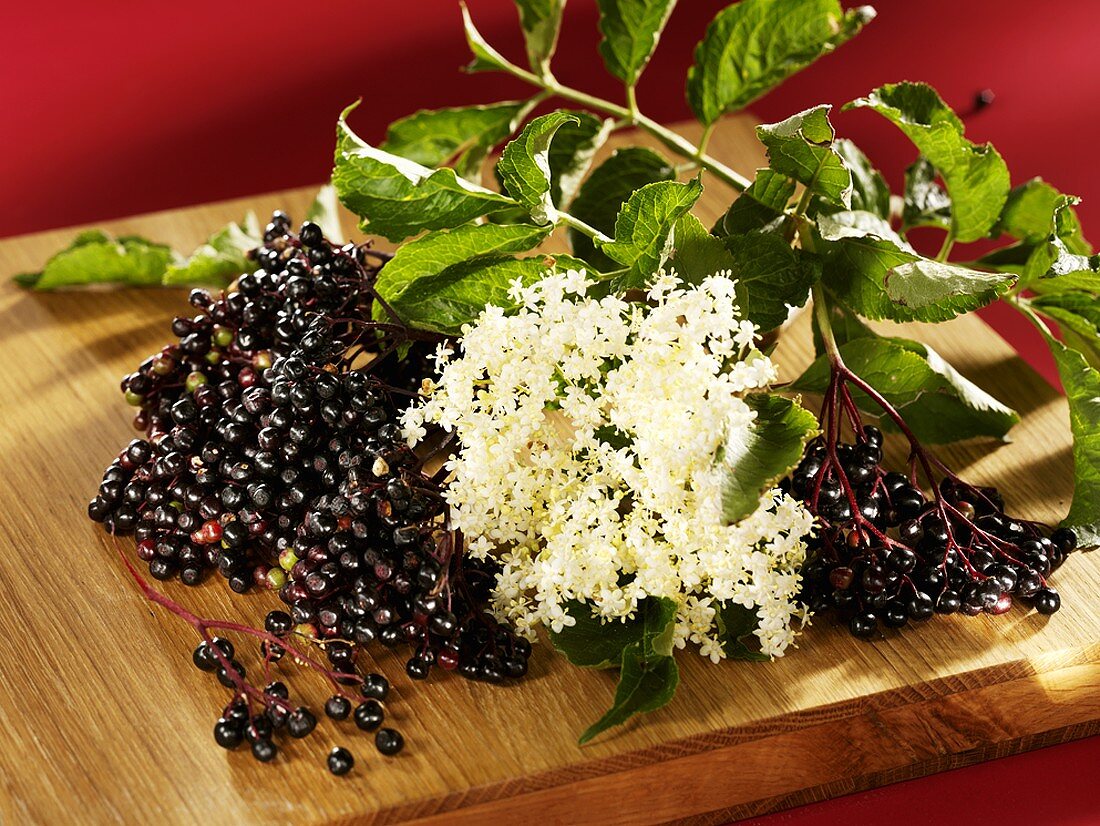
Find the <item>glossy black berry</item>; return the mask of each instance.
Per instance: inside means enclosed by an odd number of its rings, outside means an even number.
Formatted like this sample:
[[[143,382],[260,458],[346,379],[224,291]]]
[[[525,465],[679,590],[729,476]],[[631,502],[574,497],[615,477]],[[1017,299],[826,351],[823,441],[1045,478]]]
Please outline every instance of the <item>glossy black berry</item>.
[[[292,737],[300,739],[309,735],[316,727],[317,721],[313,714],[306,708],[300,707],[291,712],[287,720],[287,730]]]
[[[377,729],[381,725],[385,718],[384,709],[378,701],[374,700],[367,700],[356,707],[354,713],[354,720],[357,727],[365,731],[372,731]]]
[[[265,618],[265,629],[271,634],[278,637],[283,637],[290,633],[294,626],[293,620],[289,614],[284,611],[278,610],[274,610],[267,614]]]
[[[861,639],[870,639],[875,633],[877,629],[877,619],[873,614],[867,613],[853,615],[849,623],[849,629],[852,635]]]
[[[251,751],[253,756],[257,761],[265,763],[270,762],[275,759],[277,752],[277,748],[273,742],[269,740],[259,740],[251,744]]]
[[[327,765],[329,770],[333,775],[342,776],[350,772],[354,766],[354,757],[347,749],[340,747],[334,747],[327,757]]]
[[[388,756],[393,756],[399,753],[404,747],[404,740],[402,736],[398,731],[388,728],[384,728],[377,731],[375,738],[376,747],[381,754]]]
[[[380,701],[385,700],[389,692],[389,682],[383,675],[376,673],[369,673],[364,677],[360,688],[360,692],[363,697],[375,699]]]
[[[214,738],[218,745],[226,749],[234,749],[241,743],[244,737],[240,725],[235,722],[222,719],[217,722],[214,728]]]
[[[1060,595],[1053,588],[1042,588],[1037,592],[1033,598],[1033,603],[1037,612],[1044,615],[1051,615],[1055,613],[1060,609],[1061,605]]]
[[[327,700],[325,704],[325,712],[328,717],[337,720],[344,720],[351,714],[351,702],[346,698],[339,695],[334,695]]]

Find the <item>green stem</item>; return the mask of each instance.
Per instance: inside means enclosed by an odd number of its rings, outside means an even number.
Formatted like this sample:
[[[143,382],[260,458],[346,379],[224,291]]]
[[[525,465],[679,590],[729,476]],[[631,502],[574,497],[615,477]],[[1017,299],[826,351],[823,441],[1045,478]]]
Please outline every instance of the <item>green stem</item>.
[[[942,245],[937,255],[937,261],[943,262],[946,261],[955,243],[954,229],[949,229],[945,237]]]
[[[1016,296],[1011,299],[1006,299],[1007,303],[1012,306],[1026,318],[1048,341],[1055,339],[1055,336],[1041,316],[1033,309],[1028,299]]]
[[[632,84],[626,87],[626,93],[628,109],[632,116],[632,119],[636,119],[639,113],[636,96],[636,87]]]
[[[687,158],[696,160],[701,167],[739,192],[742,192],[751,185],[751,181],[710,156],[700,152],[699,148],[681,135],[644,116],[639,114],[636,120],[638,126],[658,139],[671,150]]]
[[[619,119],[624,119],[650,134],[671,150],[684,157],[697,161],[702,168],[738,191],[744,191],[752,182],[703,152],[702,148],[693,144],[682,136],[637,111],[561,84],[552,76],[542,78],[505,60],[500,67],[508,73],[563,99]]]
[[[698,157],[701,157],[705,155],[707,147],[714,132],[717,122],[715,121],[706,126],[700,138],[697,149]]]
[[[815,284],[811,291],[814,312],[825,350],[834,366],[840,368],[844,366],[843,360],[836,340],[828,310],[828,306],[823,289],[820,284]]]
[[[810,186],[806,186],[803,191],[795,207],[794,213],[800,217],[804,217],[812,199],[814,191]]]
[[[565,212],[559,211],[558,213],[561,222],[574,229],[601,243],[608,243],[613,240],[598,230],[579,219]]]

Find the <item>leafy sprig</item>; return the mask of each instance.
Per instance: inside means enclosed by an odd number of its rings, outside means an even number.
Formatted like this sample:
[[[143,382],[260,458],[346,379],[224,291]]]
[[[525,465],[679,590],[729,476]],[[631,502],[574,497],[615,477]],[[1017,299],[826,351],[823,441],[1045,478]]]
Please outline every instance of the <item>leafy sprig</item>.
[[[231,222],[217,231],[189,255],[185,255],[166,245],[138,236],[113,236],[101,230],[90,230],[79,233],[69,246],[52,256],[41,271],[16,275],[13,280],[22,287],[42,291],[91,286],[138,287],[164,286],[171,287],[207,286],[225,287],[242,274],[253,268],[248,254],[263,243],[263,230],[252,212],[248,212],[240,222]],[[334,189],[328,184],[320,189],[307,212],[306,219],[319,224],[328,238],[340,241],[343,237]]]
[[[819,353],[826,341],[868,388],[904,416],[906,431],[929,441],[1005,436],[1019,415],[965,378],[923,342],[876,333],[866,322],[943,322],[1003,299],[1040,328],[1057,362],[1069,403],[1075,465],[1074,501],[1064,524],[1077,530],[1083,544],[1100,544],[1100,312],[1100,261],[1083,235],[1073,198],[1034,178],[1012,187],[1008,167],[993,146],[968,140],[963,122],[929,85],[908,82],[882,85],[845,107],[873,111],[897,126],[915,145],[903,193],[893,194],[871,160],[851,141],[835,134],[828,102],[757,130],[770,164],[747,179],[707,151],[721,117],[738,110],[856,35],[875,15],[868,6],[844,11],[837,0],[740,0],[717,14],[697,47],[684,90],[703,131],[697,143],[651,119],[641,109],[636,87],[674,10],[675,0],[598,0],[601,57],[622,86],[622,100],[607,100],[559,82],[552,69],[565,0],[516,0],[528,66],[513,64],[481,35],[464,5],[461,10],[473,71],[504,72],[532,86],[529,99],[419,112],[393,123],[380,147],[360,139],[347,122],[353,105],[340,117],[332,181],[339,200],[361,219],[360,228],[402,244],[377,281],[382,297],[412,325],[455,336],[490,303],[508,309],[511,282],[531,282],[553,269],[585,267],[606,291],[635,291],[659,268],[671,267],[689,283],[721,271],[736,279],[740,310],[765,333],[780,329],[792,310],[813,300]],[[652,596],[622,625],[603,625],[579,602],[569,611],[577,624],[551,639],[577,665],[621,670],[613,709],[584,734],[581,741],[669,701],[679,680],[671,645],[668,601]],[[188,262],[142,240],[84,236],[24,283],[41,289],[81,281],[157,283],[171,267],[176,279],[225,279],[240,264],[234,253],[255,235],[242,225],[222,232]],[[767,393],[756,399],[755,443],[730,474],[725,516],[736,521],[795,462],[817,423],[790,399]],[[736,605],[717,606],[728,657],[760,658],[745,642],[757,619]],[[691,211],[708,182],[718,181],[741,193],[709,231]],[[608,135],[626,127],[648,133],[677,159],[637,145],[621,148],[592,167]],[[956,245],[991,237],[1009,240],[977,261],[951,260]],[[791,389],[819,392],[829,380],[824,356],[809,367]],[[906,236],[916,226],[943,232],[938,254],[923,255]],[[563,235],[571,253],[543,254],[541,245]],[[551,101],[565,106],[536,116]]]
[[[907,172],[905,194],[895,203],[883,176],[853,142],[836,136],[826,103],[756,130],[770,161],[750,182],[707,153],[708,141],[721,116],[739,109],[854,35],[874,14],[868,7],[845,12],[835,0],[743,0],[718,13],[700,44],[687,79],[687,99],[705,131],[698,145],[652,121],[640,111],[635,88],[675,4],[658,0],[601,0],[601,54],[610,72],[623,83],[624,103],[604,100],[558,82],[550,63],[563,5],[518,2],[532,69],[512,64],[484,40],[464,8],[465,34],[475,57],[470,69],[506,72],[536,87],[531,106],[556,98],[605,118],[605,133],[631,125],[647,132],[683,160],[675,163],[650,149],[624,147],[590,171],[573,200],[556,196],[552,181],[578,166],[571,145],[558,145],[559,135],[578,124],[575,108],[533,118],[504,146],[495,170],[500,189],[468,197],[492,205],[453,221],[445,240],[436,216],[447,209],[452,192],[418,204],[422,238],[409,243],[407,256],[425,244],[452,249],[441,268],[419,267],[411,285],[461,269],[461,278],[445,277],[451,290],[483,298],[496,290],[475,263],[487,255],[496,267],[526,265],[531,259],[496,244],[511,231],[532,242],[564,228],[573,252],[614,291],[636,290],[657,268],[672,267],[689,282],[723,270],[736,279],[742,311],[764,331],[776,329],[813,294],[847,363],[900,409],[913,433],[932,442],[1005,435],[1019,416],[966,378],[929,347],[918,341],[876,334],[861,320],[941,322],[1005,298],[1041,324],[1043,318],[1060,322],[1068,344],[1050,338],[1067,386],[1074,425],[1078,486],[1067,524],[1094,538],[1100,515],[1100,458],[1087,423],[1095,419],[1087,391],[1100,358],[1100,317],[1091,307],[1100,286],[1100,270],[1072,209],[1074,201],[1036,180],[1011,190],[1007,165],[992,146],[969,141],[962,121],[928,85],[916,83],[885,84],[847,106],[879,112],[909,136],[919,156]],[[678,678],[671,653],[645,647],[646,630],[661,617],[659,601],[652,600],[618,631],[599,624],[578,604],[571,632],[553,635],[555,644],[577,664],[620,667],[620,684],[614,707],[581,738],[667,702]],[[759,447],[731,473],[726,515],[735,521],[795,461],[811,428],[774,394],[758,404]],[[710,232],[690,212],[707,177],[743,192]],[[949,261],[954,245],[1004,233],[1017,241],[976,264]],[[905,236],[914,227],[938,227],[944,234],[938,255],[922,255]],[[819,392],[828,384],[828,358],[821,357],[792,388]],[[371,222],[389,217],[362,210],[364,181],[338,187],[343,202]],[[415,324],[439,325],[431,310],[404,302]],[[727,650],[743,654],[744,618],[731,620],[738,633]],[[481,305],[471,299],[467,320],[448,313],[449,331],[474,318]],[[414,286],[405,284],[390,300],[401,301]],[[615,648],[597,663],[587,661],[608,646]],[[473,134],[456,138],[457,145],[480,139]],[[491,214],[492,224],[477,224],[478,216]],[[335,180],[343,181],[339,152]],[[681,180],[696,169],[703,178]]]

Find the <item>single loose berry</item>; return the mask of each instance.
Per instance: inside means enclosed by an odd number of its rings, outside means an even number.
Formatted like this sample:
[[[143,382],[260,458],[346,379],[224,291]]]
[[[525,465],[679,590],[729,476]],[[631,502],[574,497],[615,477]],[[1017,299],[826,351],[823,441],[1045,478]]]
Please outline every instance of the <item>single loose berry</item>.
[[[351,771],[354,765],[354,757],[347,749],[340,747],[334,747],[329,754],[327,758],[327,763],[329,771],[334,775],[341,776],[345,775]]]

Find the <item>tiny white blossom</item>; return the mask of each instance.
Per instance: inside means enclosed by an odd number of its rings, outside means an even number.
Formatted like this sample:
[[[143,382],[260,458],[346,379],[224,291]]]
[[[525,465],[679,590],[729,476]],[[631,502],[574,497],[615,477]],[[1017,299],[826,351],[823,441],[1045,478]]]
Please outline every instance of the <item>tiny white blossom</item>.
[[[502,566],[493,594],[493,610],[530,636],[540,624],[558,631],[574,622],[565,605],[578,599],[607,621],[631,617],[646,596],[668,597],[678,604],[673,641],[680,648],[691,642],[715,663],[724,657],[717,620],[722,603],[734,603],[755,611],[761,651],[779,657],[791,643],[804,614],[797,602],[800,569],[814,520],[800,504],[775,490],[762,497],[759,508],[736,525],[722,525],[722,484],[747,444],[755,414],[741,396],[776,381],[775,363],[754,348],[756,327],[739,316],[733,281],[722,273],[687,288],[672,274],[658,273],[643,304],[615,297],[588,298],[593,282],[582,272],[569,271],[526,286],[513,282],[509,295],[520,308],[510,315],[491,305],[465,330],[458,358],[442,347],[436,356],[442,370],[428,397],[404,413],[401,423],[411,444],[422,438],[429,423],[457,433],[459,448],[446,465],[452,477],[446,493],[454,526],[464,531],[471,557],[497,556]]]

